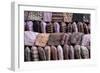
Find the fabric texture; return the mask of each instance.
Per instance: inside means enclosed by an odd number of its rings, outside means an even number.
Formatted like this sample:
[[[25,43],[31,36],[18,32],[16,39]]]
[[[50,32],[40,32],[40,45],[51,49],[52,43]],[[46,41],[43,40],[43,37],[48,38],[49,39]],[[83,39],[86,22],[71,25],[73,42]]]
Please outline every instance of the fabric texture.
[[[38,61],[39,59],[38,51],[37,47],[33,46],[32,45],[31,52],[31,57],[32,61]]]
[[[33,23],[33,30],[34,32],[38,32],[41,33],[42,32],[41,29],[41,22],[38,20],[34,20]]]
[[[38,47],[39,59],[41,61],[46,60],[46,55],[44,49],[42,47]]]
[[[50,22],[51,22],[52,18],[52,12],[44,12],[43,15],[43,21]]]
[[[30,31],[24,31],[24,44],[26,45],[33,46],[37,36],[39,33],[34,32]]]
[[[64,33],[61,41],[61,45],[68,44],[66,45],[70,45],[70,39],[71,33]]]
[[[74,59],[74,50],[73,46],[69,46],[69,59]]]
[[[41,23],[41,29],[42,33],[46,33],[46,25],[47,25],[43,20]]]
[[[59,60],[63,60],[63,50],[61,46],[62,45],[58,45],[57,47],[58,59]]]
[[[65,60],[68,59],[69,59],[69,45],[65,44],[63,48],[63,55]]]
[[[33,31],[33,22],[31,21],[27,21],[26,24],[28,28],[28,31]]]
[[[81,14],[77,13],[74,13],[73,15],[72,22],[83,22],[83,14],[79,13]]]
[[[78,32],[84,33],[83,23],[82,22],[78,22],[77,26],[78,28]]]
[[[27,61],[31,61],[31,58],[30,49],[31,48],[27,47],[24,49],[24,60]]]
[[[57,48],[55,46],[51,46],[51,60],[57,60],[58,59],[57,54]]]
[[[64,18],[64,22],[72,22],[72,20],[73,14],[71,13],[63,13]]]
[[[62,22],[61,25],[60,31],[64,33],[66,32],[66,23]]]
[[[75,59],[81,59],[81,52],[80,45],[75,45],[74,49]]]
[[[89,57],[89,52],[87,48],[85,46],[81,46],[81,55],[83,59],[88,59]]]
[[[52,21],[55,22],[62,22],[64,17],[63,18],[63,13],[59,12],[52,12]]]
[[[86,23],[83,23],[84,32],[85,34],[89,34],[89,29]]]
[[[80,45],[87,47],[89,50],[90,48],[90,34],[85,34],[87,35],[83,35],[82,40],[82,44]]]
[[[28,15],[27,20],[41,20],[41,12],[32,11],[28,11]]]
[[[45,49],[46,60],[50,60],[51,58],[51,47],[49,46],[45,46],[44,51]]]
[[[72,33],[70,41],[72,45],[81,45],[82,41],[81,43],[82,39],[83,33]]]
[[[84,14],[83,19],[84,22],[90,22],[90,14]]]
[[[28,13],[28,11],[24,11],[24,20],[28,20],[29,11]]]
[[[49,33],[53,33],[54,32],[53,25],[52,23],[48,23],[46,26],[46,32]]]
[[[49,37],[48,44],[49,45],[60,45],[63,37],[63,33],[51,33]]]
[[[72,24],[70,23],[68,23],[67,28],[67,32],[72,33]]]
[[[46,46],[47,42],[49,38],[49,34],[44,33],[40,33],[40,35],[39,33],[36,39],[35,44],[37,46],[43,47]]]
[[[54,31],[56,32],[60,32],[60,27],[59,23],[55,22],[54,23]]]
[[[76,22],[73,22],[72,25],[72,32],[78,32],[78,30]]]

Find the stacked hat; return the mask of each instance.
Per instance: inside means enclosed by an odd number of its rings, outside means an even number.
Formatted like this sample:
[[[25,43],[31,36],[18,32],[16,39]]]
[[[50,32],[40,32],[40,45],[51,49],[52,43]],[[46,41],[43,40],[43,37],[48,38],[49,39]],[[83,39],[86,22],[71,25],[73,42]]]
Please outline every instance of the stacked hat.
[[[49,33],[53,33],[54,28],[53,30],[53,25],[54,24],[50,23],[46,25],[46,32]]]
[[[66,23],[62,22],[61,25],[61,32],[64,32],[65,34],[66,30]]]

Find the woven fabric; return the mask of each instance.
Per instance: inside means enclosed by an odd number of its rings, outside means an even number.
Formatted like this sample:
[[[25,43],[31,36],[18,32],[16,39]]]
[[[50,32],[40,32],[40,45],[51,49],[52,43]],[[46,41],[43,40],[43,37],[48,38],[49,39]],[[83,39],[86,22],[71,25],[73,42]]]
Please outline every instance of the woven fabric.
[[[63,13],[64,18],[64,22],[72,22],[72,20],[73,14],[71,13]]]
[[[81,45],[82,41],[82,39],[83,33],[72,33],[70,41],[72,45]]]
[[[63,37],[63,33],[51,33],[49,37],[48,44],[49,45],[60,45]]]
[[[51,22],[52,18],[52,12],[44,12],[43,15],[43,21],[50,22]]]
[[[51,58],[51,47],[49,46],[45,46],[44,51],[45,49],[46,60],[50,60]]]
[[[86,23],[83,23],[84,32],[85,34],[89,34],[89,29]]]
[[[30,49],[31,48],[27,47],[24,49],[24,60],[27,61],[31,61],[31,58]]]
[[[46,33],[46,25],[47,25],[43,20],[41,23],[41,29],[42,33]]]
[[[87,35],[83,35],[82,40],[82,44],[80,45],[87,47],[89,50],[90,48],[90,37],[91,39],[90,34],[85,34]]]
[[[26,45],[33,46],[37,36],[39,33],[34,32],[30,31],[24,31],[24,45]]]
[[[26,23],[28,30],[29,31],[33,31],[33,22],[31,21],[27,21]]]
[[[36,47],[37,46],[43,47],[46,46],[47,42],[49,38],[49,34],[44,33],[40,33],[37,37],[35,43]]]
[[[89,53],[88,49],[84,46],[81,46],[81,55],[83,59],[85,59],[89,58]]]
[[[53,33],[54,29],[53,30],[53,25],[54,24],[50,23],[46,25],[46,32],[49,33]]]
[[[63,53],[64,59],[69,59],[69,45],[65,44],[63,48]]]
[[[61,45],[67,44],[70,45],[70,39],[71,33],[64,33],[61,41]]]
[[[37,47],[33,46],[32,45],[31,52],[31,57],[32,61],[38,61],[39,59],[38,51]]]
[[[57,47],[58,59],[59,60],[63,60],[63,50],[61,46],[62,45],[58,45]]]
[[[74,22],[72,24],[72,32],[78,32],[77,24]]]
[[[75,59],[81,59],[81,52],[80,45],[75,45],[74,49]]]
[[[55,46],[51,46],[51,60],[57,60],[58,59],[57,54],[57,48]]]
[[[60,27],[59,23],[55,22],[54,23],[54,32],[60,32]]]
[[[72,24],[70,22],[67,26],[67,32],[72,33]]]
[[[78,32],[84,33],[83,23],[82,22],[78,22],[77,27],[78,25]]]
[[[42,47],[38,47],[38,48],[39,60],[41,61],[46,60],[46,57],[44,49]]]
[[[69,46],[69,59],[74,59],[74,50],[73,46]]]
[[[61,25],[60,31],[64,33],[66,32],[66,23],[62,22]]]

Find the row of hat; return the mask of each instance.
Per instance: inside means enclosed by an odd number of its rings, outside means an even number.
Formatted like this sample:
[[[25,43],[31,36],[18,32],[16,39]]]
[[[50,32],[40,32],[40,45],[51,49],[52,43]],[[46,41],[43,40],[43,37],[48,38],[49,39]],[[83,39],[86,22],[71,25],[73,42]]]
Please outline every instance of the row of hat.
[[[83,14],[85,13],[76,13],[62,12],[49,12],[45,11],[47,12],[41,11],[43,12],[39,11],[24,11],[24,20],[41,20],[50,22],[51,21],[57,21],[62,22],[60,21],[69,22],[75,21],[79,21],[83,22],[81,21],[88,22],[90,21],[90,14],[85,14],[87,13]]]
[[[69,21],[69,23],[61,22],[51,22],[37,21],[33,20],[35,21],[29,21],[31,20],[25,22],[25,31],[30,31],[42,33],[57,33],[61,32],[65,33],[70,32],[70,33],[75,32],[81,32],[87,34],[91,33],[90,32],[90,24],[89,23],[81,22],[74,22],[70,23]]]
[[[57,46],[47,46],[43,47],[33,46],[26,46],[24,49],[24,60],[25,62],[30,61],[41,61],[56,60],[63,60],[78,59],[89,59],[90,57],[90,49],[89,49],[84,46],[76,45],[75,46],[69,45],[65,45],[63,46],[59,45]]]
[[[47,45],[55,45],[55,46],[68,44],[69,45],[82,45],[88,48],[91,48],[89,47],[90,45],[90,41],[91,43],[90,38],[90,34],[78,33],[80,32],[76,33],[77,32],[71,33],[38,33],[30,31],[25,31],[24,34],[24,45],[35,46],[45,47]]]

